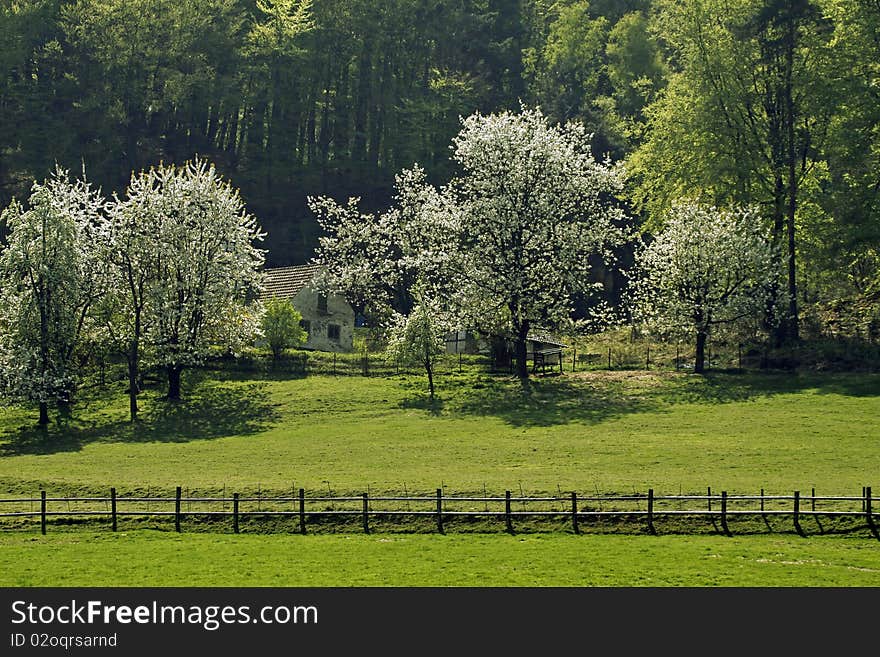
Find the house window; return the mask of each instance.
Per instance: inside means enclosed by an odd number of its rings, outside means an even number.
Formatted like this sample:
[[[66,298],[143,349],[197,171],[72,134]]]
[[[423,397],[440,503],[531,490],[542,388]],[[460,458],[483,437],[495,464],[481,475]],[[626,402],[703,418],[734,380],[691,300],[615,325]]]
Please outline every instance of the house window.
[[[319,294],[317,301],[317,309],[319,313],[324,314],[328,314],[328,300],[326,294]]]
[[[336,341],[340,341],[340,326],[336,324],[328,324],[328,339]]]
[[[311,331],[311,322],[308,320],[302,319],[299,323],[301,327],[306,333],[310,335]]]

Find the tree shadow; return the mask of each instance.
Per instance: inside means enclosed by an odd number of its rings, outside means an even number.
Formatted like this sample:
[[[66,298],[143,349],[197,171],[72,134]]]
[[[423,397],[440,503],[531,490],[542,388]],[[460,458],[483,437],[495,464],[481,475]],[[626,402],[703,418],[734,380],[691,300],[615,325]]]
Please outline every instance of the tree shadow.
[[[441,415],[446,404],[443,399],[437,397],[433,398],[426,394],[422,394],[404,399],[401,403],[401,408],[408,409],[413,409],[424,410],[435,416]]]
[[[42,428],[34,425],[21,426],[8,434],[5,442],[0,443],[0,456],[41,455],[81,450],[86,444],[99,442],[140,443],[158,442],[177,443],[219,438],[234,435],[252,435],[265,429],[282,417],[265,393],[266,383],[256,382],[233,386],[203,382],[193,387],[189,396],[181,401],[170,401],[159,398],[143,399],[140,419],[134,423],[82,408],[75,411],[73,417]]]
[[[453,401],[447,405],[448,410],[459,414],[497,417],[514,426],[530,426],[543,427],[574,422],[593,424],[635,413],[667,411],[679,404],[727,404],[811,390],[818,394],[833,394],[858,397],[880,396],[880,375],[775,372],[757,373],[710,372],[703,375],[637,371],[621,372],[600,372],[571,376],[537,377],[531,381],[531,394],[522,394],[517,381],[507,376],[482,377],[478,383],[458,392]]]
[[[464,394],[459,394],[454,405],[450,405],[455,412],[466,415],[495,416],[514,426],[529,426],[544,427],[576,421],[595,423],[626,414],[650,410],[649,401],[627,393],[624,385],[608,386],[585,385],[582,381],[559,377],[532,381],[530,393],[526,394],[521,390],[519,382],[506,377],[498,377],[491,381],[482,380],[478,386]]]

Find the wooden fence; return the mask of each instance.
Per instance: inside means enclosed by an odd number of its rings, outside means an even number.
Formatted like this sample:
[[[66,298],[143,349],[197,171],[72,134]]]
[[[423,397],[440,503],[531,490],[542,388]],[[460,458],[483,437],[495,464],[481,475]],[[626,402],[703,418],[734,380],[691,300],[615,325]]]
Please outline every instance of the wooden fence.
[[[700,518],[710,521],[719,532],[731,536],[730,521],[742,517],[762,518],[769,528],[770,517],[783,517],[798,534],[805,535],[802,520],[813,517],[861,519],[874,536],[879,539],[871,487],[864,487],[860,496],[817,496],[814,488],[808,496],[795,491],[790,495],[769,495],[762,489],[759,495],[715,493],[709,487],[705,495],[655,495],[653,489],[630,495],[580,495],[576,492],[551,496],[513,496],[509,490],[502,496],[448,496],[439,488],[434,495],[379,496],[366,493],[353,496],[306,496],[304,488],[290,496],[273,497],[232,495],[221,497],[183,496],[180,486],[173,497],[149,497],[119,496],[113,487],[107,497],[50,497],[44,489],[39,497],[0,499],[0,519],[39,518],[41,534],[46,534],[50,519],[60,519],[69,524],[75,518],[106,518],[112,531],[117,531],[121,520],[132,517],[173,519],[175,531],[181,532],[184,519],[200,518],[228,521],[234,533],[239,533],[242,520],[284,517],[294,522],[295,531],[305,534],[310,524],[322,519],[356,521],[365,533],[371,532],[371,520],[386,519],[427,521],[437,532],[444,533],[449,524],[460,519],[484,519],[510,533],[514,532],[518,521],[544,519],[564,523],[573,533],[580,533],[584,525],[598,521],[625,521],[653,534],[656,522],[671,518]]]

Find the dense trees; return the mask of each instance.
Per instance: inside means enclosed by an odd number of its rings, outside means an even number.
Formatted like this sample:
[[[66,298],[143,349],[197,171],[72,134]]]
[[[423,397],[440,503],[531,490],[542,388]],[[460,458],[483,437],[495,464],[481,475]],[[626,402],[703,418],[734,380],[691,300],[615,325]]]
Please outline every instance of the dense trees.
[[[671,198],[696,189],[707,201],[725,203],[759,203],[772,223],[774,240],[785,263],[785,278],[777,295],[786,301],[776,332],[777,343],[799,338],[797,252],[798,212],[804,201],[804,191],[823,174],[819,165],[829,120],[837,101],[830,95],[828,33],[818,7],[807,0],[718,2],[707,0],[686,3],[658,1],[659,15],[657,24],[676,64],[666,92],[652,108],[648,139],[634,159],[643,180],[643,198],[656,209]]]
[[[124,197],[109,202],[84,179],[71,181],[67,172],[59,168],[43,183],[34,183],[27,208],[14,199],[1,215],[8,233],[0,251],[0,382],[8,395],[38,403],[41,425],[48,423],[48,404],[53,401],[66,408],[80,379],[80,366],[94,362],[95,353],[118,352],[127,359],[131,420],[137,420],[141,362],[147,350],[151,364],[166,369],[169,399],[179,399],[181,370],[202,360],[210,348],[220,345],[230,350],[254,339],[261,310],[255,306],[264,256],[256,244],[263,236],[254,217],[247,212],[237,191],[203,159],[179,166],[160,166],[132,176]]]
[[[450,311],[458,327],[512,340],[519,376],[525,389],[528,385],[527,338],[535,328],[554,328],[570,316],[574,296],[590,292],[594,263],[611,261],[613,249],[627,241],[626,216],[616,199],[623,189],[619,169],[593,157],[583,125],[576,121],[553,126],[539,109],[522,108],[520,112],[476,113],[462,120],[462,128],[452,141],[452,158],[460,172],[439,189],[428,183],[420,169],[407,170],[398,177],[398,206],[375,217],[358,212],[355,198],[344,206],[324,197],[311,202],[328,234],[321,242],[318,259],[328,274],[327,287],[343,291],[349,296],[408,313],[412,304],[395,304],[418,281],[428,287],[428,296]]]
[[[458,116],[482,107],[516,104],[523,91],[521,53],[525,31],[518,1],[326,0],[27,0],[0,8],[0,98],[0,201],[4,206],[13,195],[21,196],[33,178],[43,178],[56,160],[73,167],[85,160],[93,178],[106,189],[122,189],[130,171],[145,169],[161,161],[181,162],[196,155],[209,156],[225,174],[231,175],[272,236],[274,264],[305,261],[314,246],[318,229],[306,208],[305,196],[333,191],[342,186],[375,208],[388,201],[395,172],[417,160],[441,172],[447,161],[443,152],[458,126]]]
[[[73,171],[85,167],[94,183],[104,189],[125,189],[130,172],[206,156],[236,185],[267,233],[268,265],[302,263],[314,254],[322,228],[308,208],[308,197],[359,198],[365,216],[395,203],[395,176],[418,163],[427,182],[440,187],[459,173],[459,165],[446,156],[461,116],[517,110],[521,101],[541,108],[554,123],[576,119],[586,126],[594,155],[626,162],[633,200],[648,228],[658,228],[673,200],[688,195],[719,207],[755,203],[772,227],[783,271],[773,307],[784,313],[773,334],[777,342],[796,339],[816,309],[875,308],[880,270],[878,83],[880,13],[876,1],[858,0],[372,0],[24,0],[0,5],[0,206],[28,195],[32,181],[46,179],[57,162]],[[880,314],[851,323],[864,335],[876,335]]]

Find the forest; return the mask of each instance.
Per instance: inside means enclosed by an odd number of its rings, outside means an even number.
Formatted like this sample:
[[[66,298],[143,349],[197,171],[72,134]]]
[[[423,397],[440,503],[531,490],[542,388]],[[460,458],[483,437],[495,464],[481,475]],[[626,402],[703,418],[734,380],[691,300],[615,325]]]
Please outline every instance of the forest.
[[[209,159],[236,187],[266,233],[267,266],[298,264],[313,256],[322,230],[306,199],[313,196],[360,197],[363,208],[379,210],[391,203],[396,173],[418,164],[432,184],[442,185],[456,173],[449,146],[467,115],[539,107],[552,122],[583,122],[595,158],[621,164],[626,174],[625,204],[646,232],[659,228],[673,201],[684,197],[720,206],[747,203],[759,207],[784,255],[790,319],[781,337],[796,339],[810,328],[877,341],[880,328],[880,0],[282,0],[3,0],[0,6],[0,207],[28,196],[33,181],[45,179],[57,165],[85,175],[106,194],[123,193],[133,173],[198,156]]]

